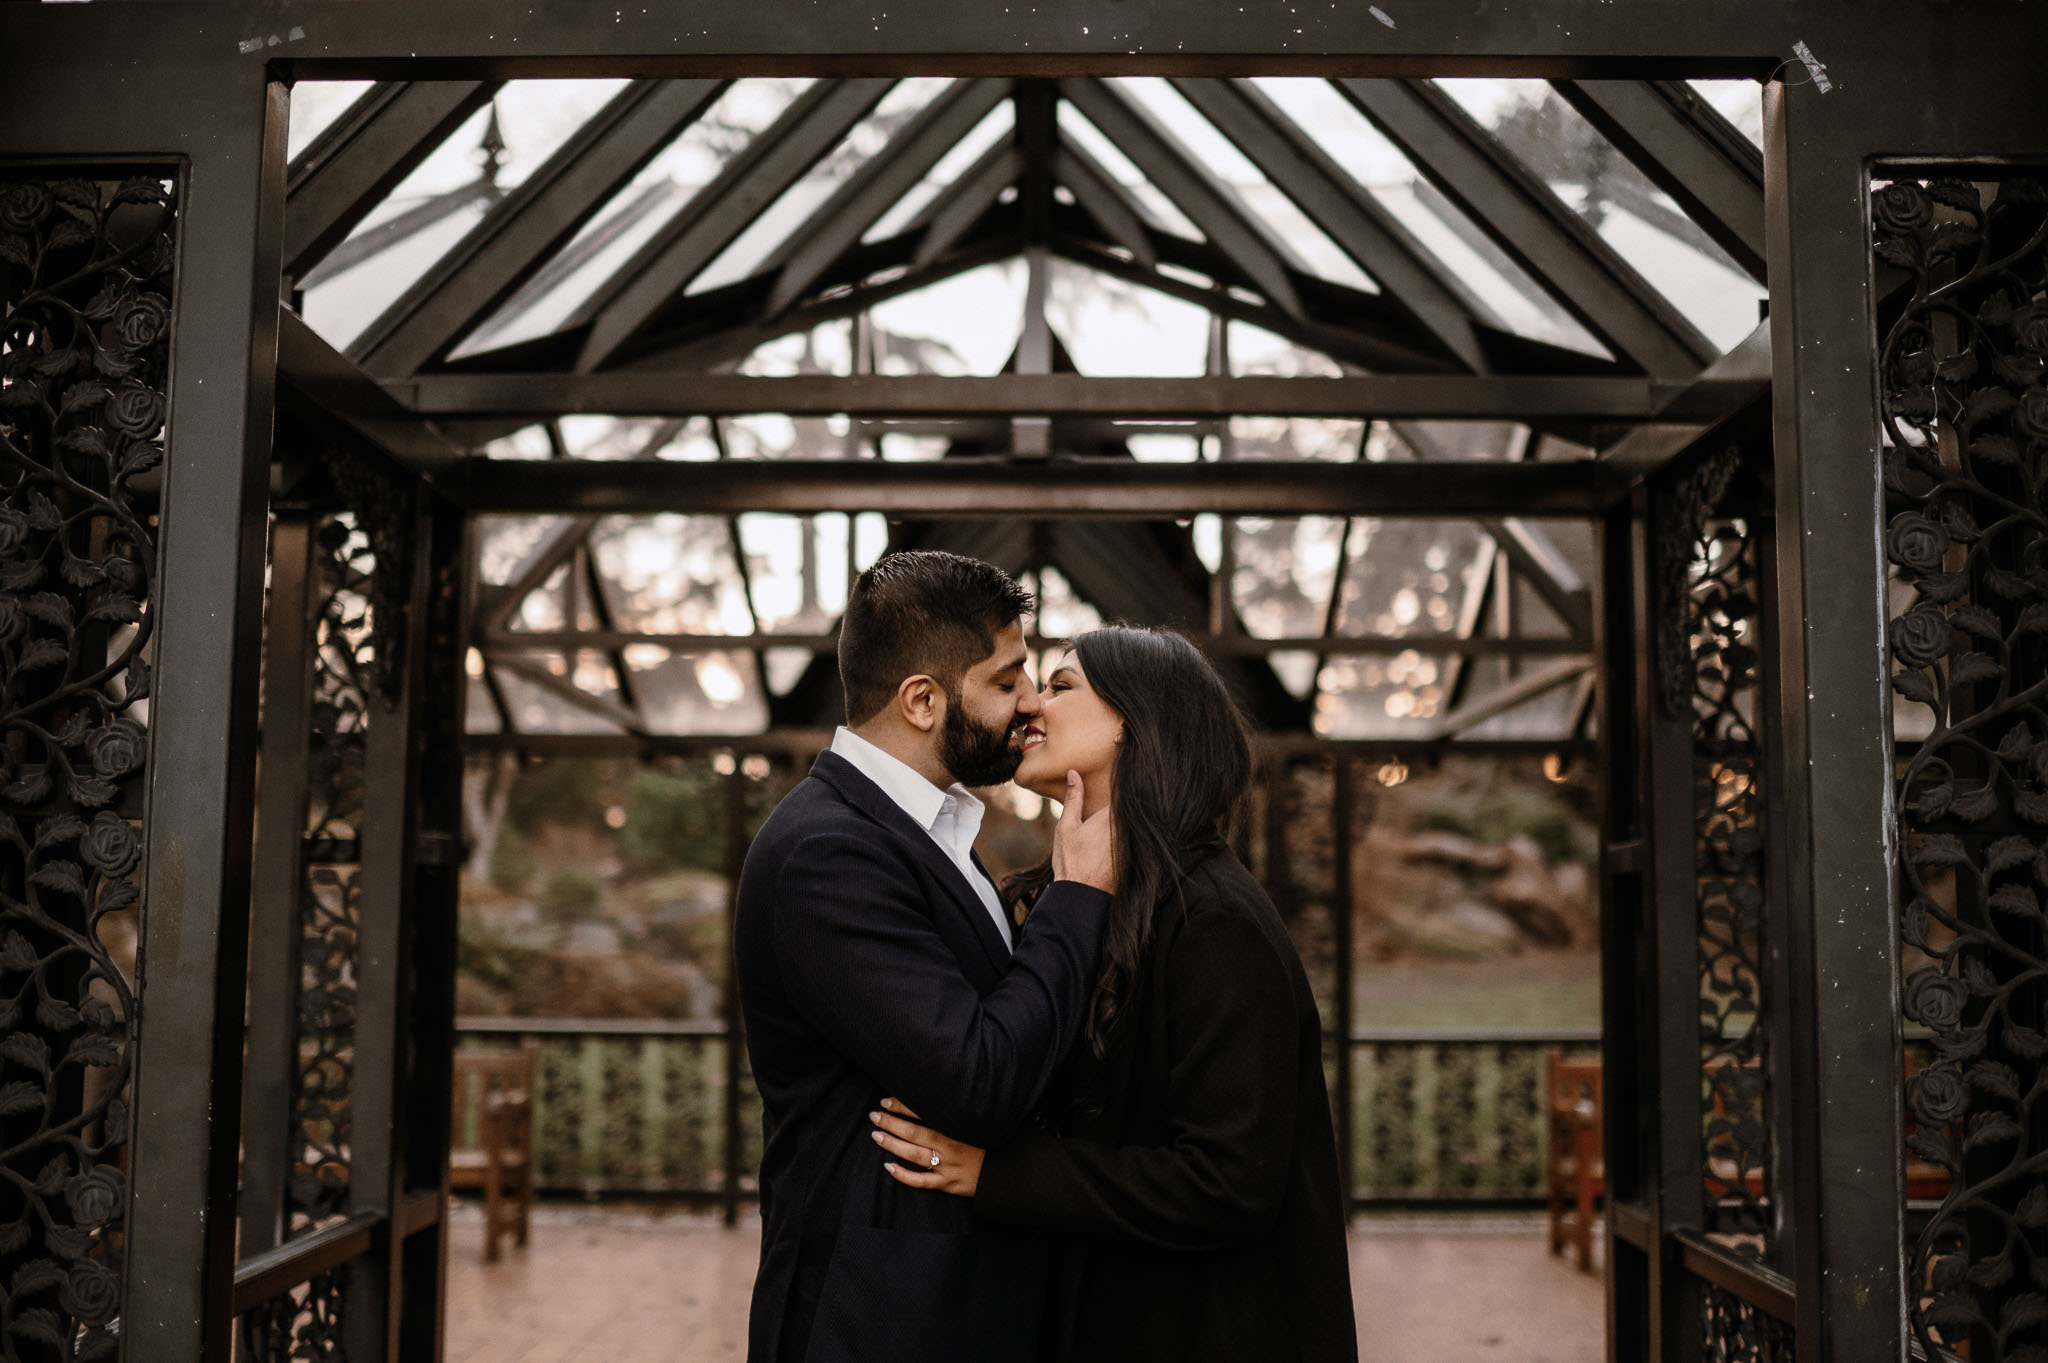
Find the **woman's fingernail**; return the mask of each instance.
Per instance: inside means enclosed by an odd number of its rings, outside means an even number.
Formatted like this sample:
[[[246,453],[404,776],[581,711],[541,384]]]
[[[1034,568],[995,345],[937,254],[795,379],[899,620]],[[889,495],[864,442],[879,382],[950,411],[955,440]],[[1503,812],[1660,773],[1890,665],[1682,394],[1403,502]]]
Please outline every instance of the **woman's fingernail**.
[[[894,1098],[885,1098],[880,1100],[883,1108],[893,1110],[896,1105]]]
[[[881,1111],[871,1111],[868,1115],[871,1122],[879,1123],[882,1117]]]
[[[873,1140],[878,1144],[882,1143],[884,1134],[879,1131],[874,1131],[870,1133]]]

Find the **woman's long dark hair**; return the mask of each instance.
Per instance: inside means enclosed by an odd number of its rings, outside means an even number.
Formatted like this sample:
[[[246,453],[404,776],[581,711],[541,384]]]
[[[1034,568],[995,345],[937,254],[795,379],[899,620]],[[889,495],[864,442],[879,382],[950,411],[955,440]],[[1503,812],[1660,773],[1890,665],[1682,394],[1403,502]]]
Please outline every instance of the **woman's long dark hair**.
[[[1099,975],[1085,1035],[1099,1058],[1153,941],[1156,917],[1169,901],[1180,903],[1180,882],[1200,849],[1232,836],[1252,771],[1247,724],[1211,665],[1193,644],[1176,633],[1118,624],[1082,633],[1070,645],[1091,688],[1124,722],[1114,762],[1112,795],[1117,883],[1105,927]],[[1028,905],[1052,878],[1049,861],[1007,880],[1003,893],[1013,906]]]

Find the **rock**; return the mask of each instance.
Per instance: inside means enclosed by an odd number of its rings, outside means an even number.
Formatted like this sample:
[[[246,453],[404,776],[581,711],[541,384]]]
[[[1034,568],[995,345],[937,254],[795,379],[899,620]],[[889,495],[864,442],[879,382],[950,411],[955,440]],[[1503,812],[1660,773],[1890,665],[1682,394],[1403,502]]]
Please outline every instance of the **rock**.
[[[1534,942],[1548,946],[1572,946],[1576,936],[1570,905],[1533,840],[1522,834],[1513,835],[1504,845],[1505,866],[1500,875],[1488,886],[1488,898]]]
[[[1385,844],[1387,852],[1412,860],[1440,862],[1454,866],[1492,870],[1507,865],[1508,853],[1504,847],[1487,845],[1447,830],[1427,830],[1401,837],[1387,838]]]
[[[561,949],[566,953],[601,956],[614,956],[619,954],[621,947],[621,936],[618,928],[607,922],[584,920],[572,924],[564,938]]]
[[[1425,956],[1471,959],[1491,959],[1515,954],[1522,946],[1522,932],[1509,916],[1472,899],[1455,900],[1429,912],[1400,914],[1390,925],[1392,934],[1404,940],[1410,948]]]

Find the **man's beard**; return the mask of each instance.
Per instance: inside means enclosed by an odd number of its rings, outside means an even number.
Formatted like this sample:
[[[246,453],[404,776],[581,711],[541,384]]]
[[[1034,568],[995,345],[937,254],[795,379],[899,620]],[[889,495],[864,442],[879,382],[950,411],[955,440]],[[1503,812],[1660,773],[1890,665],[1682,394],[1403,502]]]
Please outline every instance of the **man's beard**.
[[[982,725],[969,717],[963,705],[950,695],[940,734],[939,755],[944,766],[953,779],[966,787],[986,787],[1006,782],[1014,776],[1021,762],[1022,752],[1010,746],[1011,726],[993,727]]]

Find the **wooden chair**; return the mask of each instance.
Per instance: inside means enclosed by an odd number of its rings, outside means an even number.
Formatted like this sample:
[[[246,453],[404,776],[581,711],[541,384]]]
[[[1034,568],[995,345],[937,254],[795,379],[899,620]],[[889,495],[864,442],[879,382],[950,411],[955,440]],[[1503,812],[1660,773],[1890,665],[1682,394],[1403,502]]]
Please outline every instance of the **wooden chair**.
[[[533,1189],[532,1123],[535,1052],[531,1042],[516,1049],[458,1050],[454,1056],[450,1168],[451,1189],[482,1189],[485,1215],[484,1261],[493,1262],[499,1258],[499,1236],[509,1227],[518,1245],[527,1245]],[[465,1141],[474,1114],[474,1144]]]
[[[1559,1254],[1568,1241],[1575,1246],[1577,1265],[1581,1270],[1591,1272],[1595,1204],[1604,1195],[1604,1162],[1601,1143],[1602,1117],[1602,1073],[1600,1060],[1569,1060],[1555,1047],[1548,1054],[1546,1105],[1548,1132],[1547,1179],[1551,1254]]]

